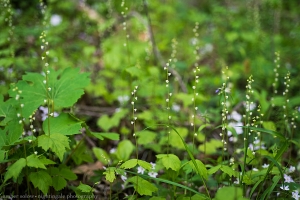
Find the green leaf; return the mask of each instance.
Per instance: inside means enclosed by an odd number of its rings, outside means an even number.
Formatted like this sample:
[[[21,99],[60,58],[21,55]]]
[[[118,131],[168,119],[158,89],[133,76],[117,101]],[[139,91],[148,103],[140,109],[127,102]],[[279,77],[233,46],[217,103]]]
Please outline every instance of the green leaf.
[[[5,178],[4,182],[5,182],[9,179],[13,177],[14,179],[18,179],[17,178],[22,170],[26,165],[26,161],[25,158],[21,158],[18,160],[10,166],[5,174]]]
[[[130,67],[125,70],[127,72],[133,77],[141,77],[143,75],[143,71],[137,67],[135,65],[134,67]]]
[[[44,193],[42,194],[47,194],[48,192],[49,187],[52,185],[52,179],[50,175],[45,171],[40,171],[36,172],[32,172],[29,174],[29,178],[30,180],[33,184],[35,188],[37,187],[39,189]]]
[[[231,167],[224,165],[222,165],[220,169],[225,173],[229,175],[231,178],[231,176],[238,177],[238,175],[239,175],[237,171],[234,171]]]
[[[111,133],[113,132],[109,133],[103,133],[91,132],[93,136],[94,136],[99,139],[102,140],[105,138],[112,140],[120,140],[120,137],[118,133]]]
[[[4,162],[5,156],[6,151],[0,150],[0,164],[3,160]]]
[[[118,159],[121,160],[125,161],[129,159],[130,156],[134,149],[134,146],[130,140],[122,140],[118,145],[116,153]]]
[[[48,117],[43,123],[43,131],[47,134],[49,134],[48,127],[49,122],[48,122],[50,119],[50,134],[58,133],[64,135],[72,135],[80,133],[80,129],[82,128],[81,124],[82,122],[76,120],[68,114],[66,113],[62,113],[57,117],[52,117],[49,119]]]
[[[208,198],[202,195],[196,194],[192,196],[191,199],[192,200],[207,200]]]
[[[0,95],[0,117],[3,118],[5,118],[0,122],[0,126],[4,126],[9,122],[15,118],[16,118],[17,114],[16,116],[16,111],[11,104],[11,100],[10,102],[9,100],[4,102],[3,99],[4,101],[3,95]]]
[[[152,169],[152,165],[151,164],[147,162],[142,160],[138,160],[138,165],[142,167],[147,170],[151,170]]]
[[[209,175],[213,174],[218,171],[221,167],[221,165],[216,165],[218,166],[215,166],[211,168],[208,170],[208,174],[211,174]]]
[[[77,175],[72,172],[68,167],[64,165],[60,165],[58,169],[58,167],[49,167],[47,170],[50,175],[54,177],[60,177],[64,179],[71,180],[75,180],[77,179]]]
[[[112,183],[115,179],[116,178],[115,173],[115,167],[111,167],[107,168],[105,172],[102,174],[106,174],[105,175],[106,180]]]
[[[84,184],[83,185],[80,181],[80,185],[76,188],[78,189],[82,192],[87,193],[89,193],[93,191],[93,188],[88,185]]]
[[[133,168],[138,164],[138,160],[136,159],[132,159],[128,160],[121,165],[120,168],[128,169],[132,169]]]
[[[81,163],[85,161],[86,162],[92,162],[94,161],[92,157],[92,154],[88,147],[86,146],[84,142],[80,142],[82,143],[78,143],[74,151],[73,150],[72,159],[74,161],[76,165],[80,165]]]
[[[49,86],[54,89],[52,89],[50,93],[50,99],[52,99],[53,100],[56,107],[63,108],[72,106],[84,93],[84,92],[83,88],[87,86],[90,82],[89,75],[88,73],[80,73],[80,68],[65,68],[60,74],[60,71],[57,71],[57,73],[53,73],[54,75],[49,74]]]
[[[66,187],[67,183],[67,181],[63,178],[59,176],[54,176],[52,179],[52,185],[56,191],[60,191],[61,190],[65,187]]]
[[[200,174],[206,181],[208,178],[208,172],[205,166],[200,160],[196,159],[195,161],[197,165],[199,170],[200,170]],[[195,167],[193,162],[191,161],[189,161],[189,165],[192,166],[194,171],[198,172],[196,167]]]
[[[222,147],[223,145],[223,144],[220,140],[212,139],[211,140],[203,144],[199,145],[198,149],[203,152],[205,152],[205,154],[209,154],[209,155],[217,153],[217,149]]]
[[[68,180],[75,180],[77,179],[77,175],[70,170],[67,166],[60,166],[60,168],[59,175]]]
[[[93,151],[94,154],[99,161],[105,165],[107,165],[109,163],[110,159],[110,158],[108,154],[105,150],[102,149],[97,147],[93,147],[92,151]]]
[[[16,85],[21,92],[20,97],[20,103],[24,104],[24,107],[22,109],[22,113],[25,118],[29,117],[39,106],[44,104],[44,100],[48,98],[47,93],[49,94],[49,98],[50,102],[54,104],[56,108],[64,108],[72,106],[80,97],[84,92],[83,88],[88,85],[90,81],[88,77],[89,73],[80,73],[80,68],[67,68],[63,70],[55,71],[50,67],[48,77],[47,89],[46,86],[43,82],[46,77],[38,73],[28,73],[22,77],[23,80],[19,81]],[[52,88],[49,92],[49,88]]]
[[[23,128],[22,124],[19,124],[19,122],[15,120],[13,120],[9,122],[8,123],[3,130],[0,127],[0,148],[5,145],[13,145],[18,141],[21,136],[23,132]]]
[[[50,148],[59,158],[62,161],[64,153],[67,151],[65,150],[70,148],[69,147],[68,137],[65,136],[61,134],[51,134],[50,136],[46,135],[39,136],[38,139],[38,146],[42,148],[46,151]]]
[[[97,124],[97,125],[105,131],[107,131],[113,127],[117,125],[118,124],[115,124],[113,120],[110,119],[108,115],[105,114],[103,115],[98,119]]]
[[[46,168],[42,161],[40,161],[38,157],[36,156],[38,155],[33,154],[27,157],[27,166],[32,167],[46,169]]]
[[[136,134],[138,138],[138,144],[143,145],[151,143],[155,140],[156,136],[156,133],[152,132],[153,131],[144,130],[142,131],[141,131],[137,133]]]
[[[241,188],[234,187],[230,186],[231,187],[223,187],[219,189],[218,190],[214,199],[215,200],[224,200],[224,197],[226,197],[226,200],[246,200],[248,199],[243,197],[243,192]]]
[[[51,167],[47,168],[48,173],[52,176],[56,176],[59,175],[59,168],[55,167]]]
[[[178,127],[177,130],[181,137],[180,138],[177,134],[173,129],[170,133],[169,137],[169,141],[171,146],[179,149],[184,149],[185,147],[182,140],[180,139],[182,138],[184,139],[188,134],[188,129],[183,127]]]
[[[163,197],[152,197],[148,200],[165,200],[167,198]]]
[[[119,125],[121,119],[127,116],[128,110],[124,109],[120,109],[118,112],[114,113],[114,114],[111,118],[107,115],[105,114],[100,117],[97,122],[97,125],[105,131],[107,132],[107,131],[113,127],[115,127]]]
[[[208,199],[209,198],[195,190],[190,187],[180,184],[176,182],[165,179],[159,178],[149,177],[151,176],[136,173],[131,171],[126,171],[127,173],[139,176],[146,179],[150,179],[152,180],[161,182],[171,185],[182,188],[182,189],[187,190],[194,193],[199,195],[200,196],[204,199]]]
[[[39,160],[42,162],[40,163],[43,163],[44,165],[55,164],[57,163],[51,160],[46,158],[47,157],[42,156],[40,158],[39,156]]]
[[[155,156],[163,161],[162,162],[162,163],[166,169],[169,169],[170,168],[175,171],[179,171],[181,166],[181,163],[179,159],[176,155],[172,154],[159,154]]]
[[[275,126],[274,122],[270,121],[263,121],[263,126],[264,128],[272,131],[276,131],[276,124]]]
[[[179,93],[175,95],[175,98],[182,101],[184,105],[184,107],[187,107],[193,103],[192,99],[193,99],[194,96],[191,94]]]
[[[130,178],[129,177],[128,182],[129,182],[133,183],[134,187],[135,190],[141,195],[145,195],[152,196],[152,193],[157,191],[158,190],[156,186],[155,186],[149,182],[137,176],[135,176]]]

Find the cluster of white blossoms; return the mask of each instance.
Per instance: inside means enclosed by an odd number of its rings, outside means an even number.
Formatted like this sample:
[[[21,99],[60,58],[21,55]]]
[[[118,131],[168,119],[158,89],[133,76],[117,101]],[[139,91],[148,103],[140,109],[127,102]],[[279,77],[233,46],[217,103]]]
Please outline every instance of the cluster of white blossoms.
[[[152,167],[151,169],[148,173],[148,175],[151,177],[156,178],[158,174],[155,170],[155,168],[156,164],[152,162],[149,163],[153,166]],[[142,167],[140,165],[137,169],[137,173],[142,174],[144,174],[146,170]]]
[[[152,166],[151,170],[148,173],[149,176],[155,178],[156,178],[158,174],[155,170],[156,163],[150,162],[150,163]],[[139,166],[137,168],[137,173],[142,174],[144,174],[146,170],[143,167]],[[127,178],[127,174],[125,171],[123,175],[121,175],[121,178],[124,183],[125,181],[126,183],[126,181],[128,177]],[[125,184],[123,184],[121,185],[123,189],[125,188]]]
[[[243,132],[242,125],[243,127],[242,116],[242,115],[238,113],[238,112],[234,110],[231,114],[227,116],[227,119],[231,121],[228,124],[228,126],[234,129],[237,135],[241,135]],[[229,140],[229,141],[233,142],[237,142],[238,139],[237,136],[233,135],[233,133],[229,130],[228,129],[227,133]]]
[[[294,172],[295,172],[296,168],[293,166],[291,166],[285,170],[286,173],[284,175],[284,182],[280,187],[280,189],[286,191],[290,191],[289,184],[289,183],[293,183],[295,182],[291,176],[287,174],[290,174]],[[298,190],[293,190],[292,193],[292,198],[296,200],[299,200],[300,197],[299,192]],[[278,197],[280,194],[281,193],[277,193]]]
[[[40,106],[39,109],[41,112],[42,121],[45,121],[49,115],[51,116],[56,117],[60,115],[56,112],[52,113],[49,114],[48,111],[49,110],[48,107],[46,107]]]

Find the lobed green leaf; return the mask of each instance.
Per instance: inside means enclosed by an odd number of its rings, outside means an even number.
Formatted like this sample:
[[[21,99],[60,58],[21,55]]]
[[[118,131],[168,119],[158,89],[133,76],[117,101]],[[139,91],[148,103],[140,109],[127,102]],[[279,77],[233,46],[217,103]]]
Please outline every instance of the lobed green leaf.
[[[68,137],[58,133],[54,133],[56,134],[51,134],[50,136],[46,135],[42,135],[38,137],[38,146],[42,148],[46,151],[49,149],[50,149],[58,156],[61,161],[63,160],[63,156],[66,151],[66,149],[70,149],[69,144]]]
[[[30,173],[29,176],[30,181],[32,182],[35,188],[37,188],[42,191],[44,195],[48,193],[49,187],[52,186],[52,179],[51,177],[46,171],[42,170],[41,171],[33,172]]]

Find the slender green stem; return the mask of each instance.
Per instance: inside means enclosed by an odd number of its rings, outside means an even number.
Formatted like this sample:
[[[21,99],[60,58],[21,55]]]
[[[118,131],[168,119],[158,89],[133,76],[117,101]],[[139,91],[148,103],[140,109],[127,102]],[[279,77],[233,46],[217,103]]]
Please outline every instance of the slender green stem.
[[[28,171],[27,160],[26,149],[25,144],[23,144],[24,152],[26,163],[26,178],[28,191],[30,187],[29,182],[29,175]]]

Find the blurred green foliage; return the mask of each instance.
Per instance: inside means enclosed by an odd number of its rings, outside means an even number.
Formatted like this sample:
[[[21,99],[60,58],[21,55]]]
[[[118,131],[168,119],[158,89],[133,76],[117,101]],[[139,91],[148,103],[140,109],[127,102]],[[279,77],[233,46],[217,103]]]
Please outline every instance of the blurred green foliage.
[[[265,122],[261,125],[268,130],[288,133],[289,138],[300,137],[294,134],[299,128],[295,128],[294,132],[285,128],[287,126],[283,116],[287,114],[290,120],[300,113],[292,114],[300,105],[300,94],[298,81],[300,77],[300,18],[299,14],[300,6],[298,0],[251,0],[247,1],[235,0],[188,0],[184,1],[174,0],[137,1],[133,0],[91,0],[67,1],[51,0],[45,1],[47,8],[44,14],[37,0],[27,1],[1,0],[0,29],[0,92],[4,95],[3,103],[7,98],[10,85],[16,83],[27,72],[44,72],[42,58],[44,54],[40,34],[45,30],[49,48],[48,63],[52,69],[63,70],[68,67],[77,68],[82,72],[90,72],[92,82],[86,89],[85,95],[71,111],[85,119],[93,131],[106,133],[101,138],[110,133],[119,133],[122,141],[117,143],[101,141],[90,151],[84,142],[78,146],[72,157],[75,165],[93,161],[92,152],[97,159],[106,164],[110,161],[115,165],[121,160],[125,161],[131,158],[134,150],[155,160],[153,153],[165,155],[169,143],[176,153],[184,150],[185,146],[179,136],[172,130],[168,136],[168,131],[159,125],[170,122],[176,125],[178,133],[191,148],[191,136],[193,131],[190,127],[191,115],[196,114],[195,126],[208,125],[197,132],[195,154],[205,151],[208,160],[220,162],[219,158],[209,157],[221,154],[222,143],[219,137],[220,127],[222,123],[220,96],[216,93],[228,75],[229,79],[230,101],[229,110],[236,110],[241,114],[246,114],[242,103],[245,101],[247,78],[253,74],[253,101],[261,107]],[[217,198],[224,193],[237,191],[237,197],[242,199],[240,190],[233,187],[228,187],[218,191]],[[287,97],[282,95],[286,90],[284,78],[289,70],[291,79]],[[170,63],[170,86],[166,88],[166,72],[162,69]],[[135,86],[139,86],[133,112],[131,93]],[[166,98],[168,93],[172,93],[170,100],[171,108],[166,109]],[[136,131],[139,147],[134,145],[132,131]],[[275,139],[266,135],[265,144],[272,145]],[[199,66],[198,81],[194,77],[195,66]],[[218,175],[220,180],[231,173],[219,167],[226,175]],[[136,114],[138,120],[132,118],[131,112]],[[136,120],[135,129],[129,123]],[[117,152],[107,153],[115,147]],[[176,162],[179,170],[180,164],[176,156]],[[288,113],[281,107],[288,106]],[[195,84],[197,96],[193,94]],[[152,194],[154,190],[142,192]],[[281,56],[276,56],[274,52],[279,52]],[[115,170],[111,174],[115,180]],[[276,77],[279,81],[273,86]],[[133,177],[130,181],[136,186]],[[228,65],[227,73],[223,73]],[[168,116],[172,116],[172,120],[168,120]],[[233,130],[233,136],[238,134]],[[253,163],[259,163],[257,158]],[[300,121],[295,119],[296,125]],[[286,97],[290,100],[287,104]]]

